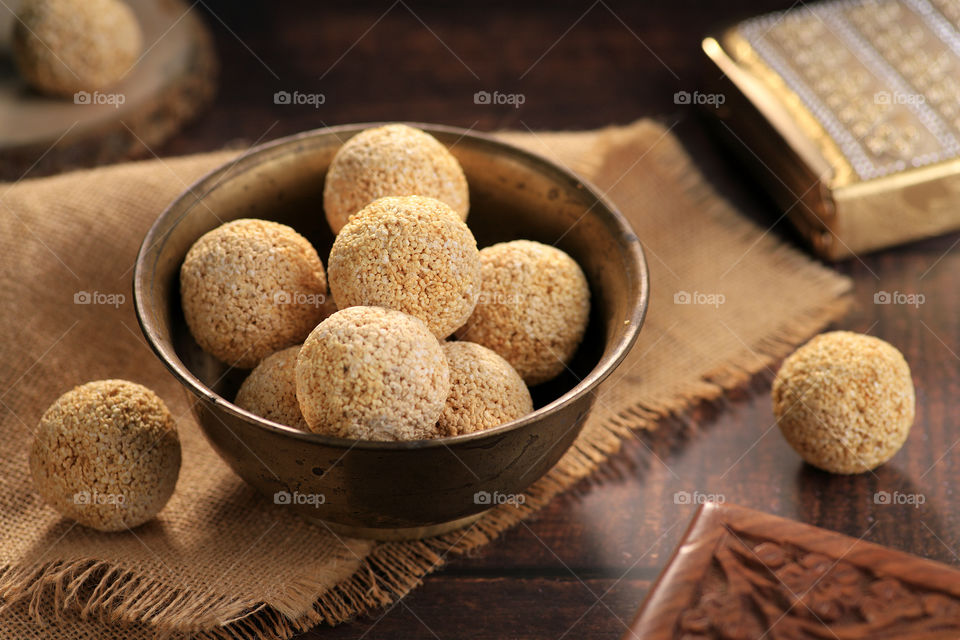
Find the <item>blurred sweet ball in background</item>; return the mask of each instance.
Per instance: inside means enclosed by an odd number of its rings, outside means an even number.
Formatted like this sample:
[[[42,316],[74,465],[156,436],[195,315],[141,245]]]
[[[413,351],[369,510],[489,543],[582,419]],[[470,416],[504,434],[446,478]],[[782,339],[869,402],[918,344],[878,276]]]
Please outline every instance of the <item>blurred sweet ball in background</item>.
[[[9,63],[0,67],[0,180],[19,180],[27,171],[31,177],[162,153],[161,145],[210,103],[214,94],[219,66],[210,33],[202,19],[204,12],[180,0],[6,0],[0,8],[0,51],[9,56]]]
[[[132,10],[120,0],[27,0],[20,9],[13,33],[13,53],[18,70],[30,85],[41,92],[68,97],[79,91],[91,92],[109,87],[123,78],[132,68],[143,48],[142,31]]]

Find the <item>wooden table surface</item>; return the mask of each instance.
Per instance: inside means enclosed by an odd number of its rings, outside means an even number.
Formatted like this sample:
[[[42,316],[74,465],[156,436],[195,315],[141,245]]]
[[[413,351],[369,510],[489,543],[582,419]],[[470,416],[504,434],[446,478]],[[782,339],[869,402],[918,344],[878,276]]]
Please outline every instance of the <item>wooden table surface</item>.
[[[399,604],[334,629],[320,628],[305,637],[502,638],[619,638],[693,516],[695,506],[674,504],[677,491],[720,494],[728,501],[793,518],[954,565],[960,565],[960,507],[954,501],[954,481],[960,469],[957,422],[960,311],[955,294],[959,236],[947,236],[835,265],[855,281],[855,308],[839,326],[884,338],[902,350],[912,368],[917,390],[917,418],[911,437],[900,454],[878,471],[853,477],[830,476],[803,465],[773,426],[768,382],[761,380],[720,407],[700,407],[689,417],[690,425],[670,424],[625,446],[604,480],[585,482],[471,558],[455,558]],[[652,116],[672,125],[719,188],[765,227],[776,218],[775,207],[712,136],[706,120],[689,107],[673,104],[675,91],[696,89],[705,71],[698,43],[704,34],[723,23],[796,4],[785,0],[555,3],[551,2],[395,3],[234,2],[219,0],[199,4],[213,30],[222,63],[221,90],[211,110],[156,152],[171,155],[249,144],[324,125],[377,120],[421,120],[489,130],[501,128],[590,128]],[[922,306],[877,305],[872,302],[878,290],[923,294]],[[275,91],[325,94],[320,107],[273,104]],[[523,106],[474,104],[475,91],[523,94]],[[923,505],[876,505],[873,494],[882,490],[922,495]],[[692,425],[694,434],[677,446],[666,434]],[[773,231],[793,241],[792,231],[779,224]]]

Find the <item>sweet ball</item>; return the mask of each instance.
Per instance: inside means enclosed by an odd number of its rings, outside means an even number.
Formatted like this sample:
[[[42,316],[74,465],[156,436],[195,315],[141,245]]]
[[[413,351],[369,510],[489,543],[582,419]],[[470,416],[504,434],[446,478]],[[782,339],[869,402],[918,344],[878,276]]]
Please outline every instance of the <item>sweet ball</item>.
[[[482,291],[475,309],[465,325],[456,332],[457,337],[488,347],[507,360],[517,371],[528,385],[536,385],[549,380],[561,373],[572,358],[586,331],[590,312],[590,290],[582,269],[569,255],[555,247],[530,240],[516,240],[485,247],[480,252]]]
[[[184,316],[192,335],[201,348],[230,366],[247,369],[252,368],[264,358],[278,350],[300,343],[326,314],[326,282],[323,264],[310,242],[287,225],[259,219],[240,219],[222,225],[201,236],[189,250],[180,270],[180,290]]]
[[[436,198],[451,207],[461,219],[466,219],[469,207],[468,185],[461,166],[448,149],[427,132],[402,124],[389,124],[360,132],[351,138],[338,150],[331,163],[324,183],[324,208],[328,222],[335,233],[340,231],[350,217],[375,200],[388,196],[422,195]]]
[[[296,364],[296,393],[302,413],[310,431],[343,438],[390,441],[423,439],[433,437],[436,424],[450,390],[449,368],[439,342],[421,320],[398,311],[379,307],[353,306],[336,312],[318,325],[301,347]]]
[[[34,485],[44,500],[62,515],[89,527],[104,531],[119,531],[137,526],[151,519],[165,506],[176,485],[181,461],[180,443],[173,417],[161,399],[144,386],[123,380],[103,380],[86,383],[65,393],[53,403],[40,419],[29,456],[29,463]]]
[[[481,263],[476,241],[468,227],[448,206],[436,199],[422,196],[383,197],[366,206],[345,225],[334,241],[328,262],[330,289],[338,308],[360,305],[384,307],[404,312],[422,320],[439,340],[448,337],[470,317],[481,290]]]

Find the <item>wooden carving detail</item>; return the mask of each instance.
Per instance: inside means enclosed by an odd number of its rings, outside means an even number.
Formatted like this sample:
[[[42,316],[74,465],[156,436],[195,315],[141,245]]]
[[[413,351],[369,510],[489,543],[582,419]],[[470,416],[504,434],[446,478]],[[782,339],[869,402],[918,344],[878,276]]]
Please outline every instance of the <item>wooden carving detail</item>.
[[[817,639],[860,640],[892,640],[896,638],[960,638],[960,600],[956,596],[874,573],[870,568],[856,565],[782,541],[777,542],[740,532],[727,525],[725,535],[721,536],[691,604],[677,619],[673,637],[689,640],[798,640]]]

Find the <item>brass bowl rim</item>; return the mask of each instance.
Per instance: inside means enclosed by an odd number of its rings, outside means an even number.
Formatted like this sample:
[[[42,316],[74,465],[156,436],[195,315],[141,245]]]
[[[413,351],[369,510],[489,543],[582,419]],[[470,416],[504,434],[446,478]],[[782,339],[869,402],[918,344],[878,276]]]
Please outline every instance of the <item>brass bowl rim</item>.
[[[633,267],[639,291],[634,293],[635,301],[625,321],[626,327],[611,351],[604,354],[590,372],[564,394],[522,418],[478,432],[440,438],[405,441],[356,440],[303,431],[262,418],[239,407],[210,389],[191,372],[177,355],[172,342],[163,340],[157,327],[146,311],[154,283],[152,278],[148,279],[149,255],[158,255],[167,238],[158,237],[169,216],[186,213],[178,210],[185,199],[202,200],[206,195],[220,184],[217,179],[241,165],[256,166],[260,157],[273,149],[323,135],[354,134],[365,129],[384,125],[388,122],[353,123],[319,128],[283,137],[252,147],[238,157],[210,170],[188,187],[167,206],[147,231],[137,255],[133,277],[134,306],[139,325],[150,347],[176,379],[200,399],[210,402],[222,410],[265,430],[322,445],[345,449],[398,450],[430,448],[464,444],[493,437],[537,421],[590,393],[622,362],[635,343],[646,315],[650,294],[649,271],[642,246],[628,221],[613,203],[585,178],[541,155],[496,139],[491,135],[451,126],[407,121],[402,123],[431,133],[436,132],[457,136],[458,140],[467,139],[489,153],[510,155],[539,172],[552,175],[566,187],[585,191],[598,202],[619,228],[618,240]],[[595,204],[586,211],[594,210]]]

